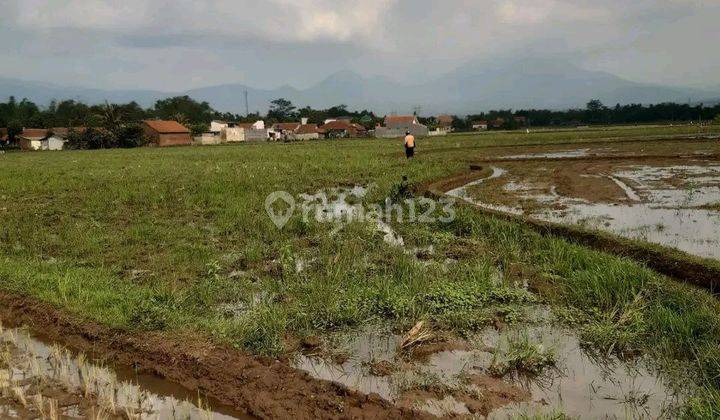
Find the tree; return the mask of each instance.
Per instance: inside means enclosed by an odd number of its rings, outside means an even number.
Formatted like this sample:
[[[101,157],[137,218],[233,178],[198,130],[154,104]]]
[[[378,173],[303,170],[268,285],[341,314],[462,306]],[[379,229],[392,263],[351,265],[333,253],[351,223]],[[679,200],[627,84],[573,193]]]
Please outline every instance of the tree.
[[[118,107],[113,104],[106,102],[102,107],[99,115],[102,127],[108,130],[113,130],[117,128],[122,124],[123,118],[122,114],[118,108]]]
[[[168,120],[174,119],[179,114],[184,115],[187,119],[188,123],[194,124],[199,123],[205,123],[209,124],[213,119],[216,113],[207,102],[198,102],[187,96],[174,97],[156,101],[154,108],[154,113],[156,117]]]
[[[271,102],[270,108],[268,114],[268,118],[275,119],[279,121],[286,121],[291,120],[296,118],[295,111],[296,107],[292,103],[292,102],[284,98],[279,98]]]
[[[714,119],[713,122],[714,125],[720,125],[720,114],[717,114]]]
[[[15,119],[10,121],[7,128],[8,140],[13,144],[16,140],[16,136],[22,133],[23,129],[23,123],[19,120]]]
[[[593,99],[588,102],[586,106],[586,110],[587,118],[588,122],[602,122],[606,121],[604,117],[607,109],[602,102],[598,99]]]

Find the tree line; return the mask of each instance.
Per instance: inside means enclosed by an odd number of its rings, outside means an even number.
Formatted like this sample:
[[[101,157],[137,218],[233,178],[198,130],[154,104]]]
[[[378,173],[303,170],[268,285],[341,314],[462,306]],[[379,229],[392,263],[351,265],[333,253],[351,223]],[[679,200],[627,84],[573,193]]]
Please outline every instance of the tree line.
[[[324,109],[315,109],[308,106],[299,109],[289,100],[281,98],[272,101],[266,115],[252,114],[246,116],[214,110],[207,102],[199,102],[187,96],[179,96],[158,100],[152,107],[144,108],[137,103],[88,105],[74,100],[52,101],[48,106],[42,107],[27,99],[17,100],[13,96],[0,105],[0,125],[12,141],[25,128],[82,127],[88,128],[82,135],[75,133],[71,137],[72,143],[81,148],[130,147],[144,144],[140,122],[146,119],[157,119],[175,120],[186,126],[195,134],[207,131],[212,120],[222,120],[240,122],[253,122],[262,118],[268,123],[297,121],[302,118],[307,118],[309,122],[319,124],[330,118],[346,117],[370,130],[382,122],[383,117],[367,110],[351,112],[346,105],[339,105]],[[470,130],[475,121],[489,121],[492,128],[512,129],[527,125],[538,126],[565,126],[595,124],[627,124],[669,122],[708,121],[714,119],[720,124],[720,104],[712,106],[666,103],[651,105],[632,104],[609,107],[594,99],[583,109],[555,110],[538,109],[520,110],[497,110],[464,116],[453,116],[453,127],[458,131]],[[421,122],[434,129],[438,124],[437,118],[420,118]]]
[[[605,106],[600,100],[594,99],[589,101],[584,109],[553,110],[541,109],[517,110],[499,110],[453,118],[453,127],[458,131],[471,130],[473,122],[480,121],[494,122],[502,119],[502,124],[494,128],[509,129],[521,128],[529,125],[536,126],[567,126],[590,125],[635,124],[661,123],[714,122],[720,125],[720,103],[712,106],[671,103],[664,103],[648,105],[638,104],[616,105],[612,107]]]

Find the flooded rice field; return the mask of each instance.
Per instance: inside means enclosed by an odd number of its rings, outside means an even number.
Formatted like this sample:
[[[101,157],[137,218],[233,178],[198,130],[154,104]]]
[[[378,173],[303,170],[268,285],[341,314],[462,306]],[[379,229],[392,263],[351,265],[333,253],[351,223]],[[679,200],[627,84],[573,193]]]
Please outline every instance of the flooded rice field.
[[[85,419],[227,419],[248,417],[231,410],[211,408],[209,403],[197,394],[192,393],[179,386],[149,375],[137,375],[129,369],[113,369],[94,362],[82,354],[75,354],[60,346],[46,343],[34,337],[25,329],[4,329],[0,326],[0,418]]]
[[[359,332],[328,337],[321,351],[300,355],[295,360],[295,366],[318,378],[334,381],[369,394],[375,393],[399,405],[425,411],[435,415],[468,415],[503,418],[527,415],[562,413],[571,417],[610,418],[671,418],[684,400],[640,360],[624,362],[612,357],[592,357],[583,351],[577,338],[572,332],[556,326],[548,309],[543,307],[531,309],[538,316],[537,323],[499,328],[492,327],[466,340],[431,340],[406,348],[407,337],[382,328],[367,328]]]
[[[578,225],[597,230],[607,231],[621,236],[675,248],[700,257],[720,259],[720,161],[700,156],[683,158],[650,159],[636,160],[626,157],[610,160],[595,161],[591,158],[564,162],[560,160],[544,161],[540,158],[522,162],[491,162],[492,174],[447,192],[451,196],[462,199],[484,208],[550,222]],[[588,154],[590,149],[580,149],[569,152],[547,153],[543,155],[583,156]]]

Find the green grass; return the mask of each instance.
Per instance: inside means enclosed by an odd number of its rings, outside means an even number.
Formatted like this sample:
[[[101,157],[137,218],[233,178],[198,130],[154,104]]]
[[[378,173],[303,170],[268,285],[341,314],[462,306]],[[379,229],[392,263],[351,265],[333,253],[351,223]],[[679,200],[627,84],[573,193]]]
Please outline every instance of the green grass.
[[[408,246],[434,246],[433,264],[422,264],[389,244],[369,224],[353,223],[330,237],[331,225],[303,222],[297,213],[280,232],[263,211],[265,196],[280,189],[295,194],[346,184],[374,184],[364,204],[380,203],[398,187],[404,174],[414,185],[460,172],[488,146],[552,142],[615,141],[642,136],[695,132],[697,128],[675,127],[532,133],[498,133],[419,140],[418,158],[409,164],[402,157],[399,140],[367,140],[159,149],[108,150],[49,153],[8,153],[0,156],[0,289],[33,296],[86,318],[126,330],[191,330],[258,354],[280,354],[286,351],[285,337],[323,333],[379,321],[406,329],[422,318],[459,335],[482,329],[492,321],[497,307],[514,308],[541,299],[566,312],[589,346],[619,354],[647,353],[664,365],[681,363],[689,366],[708,391],[692,400],[694,413],[707,413],[720,407],[716,394],[720,386],[720,306],[711,294],[669,280],[634,262],[581,247],[563,239],[542,236],[519,224],[505,221],[462,207],[453,223],[396,225]],[[518,268],[542,287],[540,296],[513,286],[514,277],[499,285],[493,278],[497,266]],[[445,257],[458,255],[458,263],[443,265]],[[298,259],[308,263],[303,272],[294,270]]]

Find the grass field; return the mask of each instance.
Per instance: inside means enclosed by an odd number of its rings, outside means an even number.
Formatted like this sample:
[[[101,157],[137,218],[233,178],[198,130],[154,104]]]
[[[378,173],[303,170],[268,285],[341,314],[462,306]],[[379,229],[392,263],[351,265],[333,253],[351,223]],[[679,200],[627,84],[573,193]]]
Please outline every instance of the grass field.
[[[331,236],[332,225],[302,221],[297,211],[282,231],[264,213],[265,196],[280,189],[294,195],[342,185],[373,185],[363,203],[381,203],[399,189],[403,175],[415,186],[462,172],[473,159],[481,158],[494,146],[647,140],[672,135],[699,133],[696,127],[640,127],[589,131],[460,135],[419,141],[418,158],[409,163],[403,158],[398,140],[362,140],[161,149],[152,148],[48,153],[6,153],[0,157],[0,289],[46,301],[81,317],[125,330],[190,331],[259,355],[281,355],[293,350],[295,339],[381,322],[403,330],[423,319],[452,335],[464,336],[491,324],[498,310],[538,301],[549,303],[578,332],[586,344],[602,353],[651,355],[665,370],[703,386],[686,404],[687,415],[712,417],[720,413],[720,304],[710,293],[674,282],[630,260],[588,249],[561,238],[541,236],[520,223],[503,221],[468,208],[458,208],[454,222],[394,225],[408,247],[434,247],[431,264],[418,264],[415,257],[383,241],[382,235],[367,223],[353,223]],[[503,267],[507,278],[501,284],[492,279],[497,267]],[[441,263],[449,256],[459,260],[448,267]],[[516,285],[528,280],[532,292]]]

